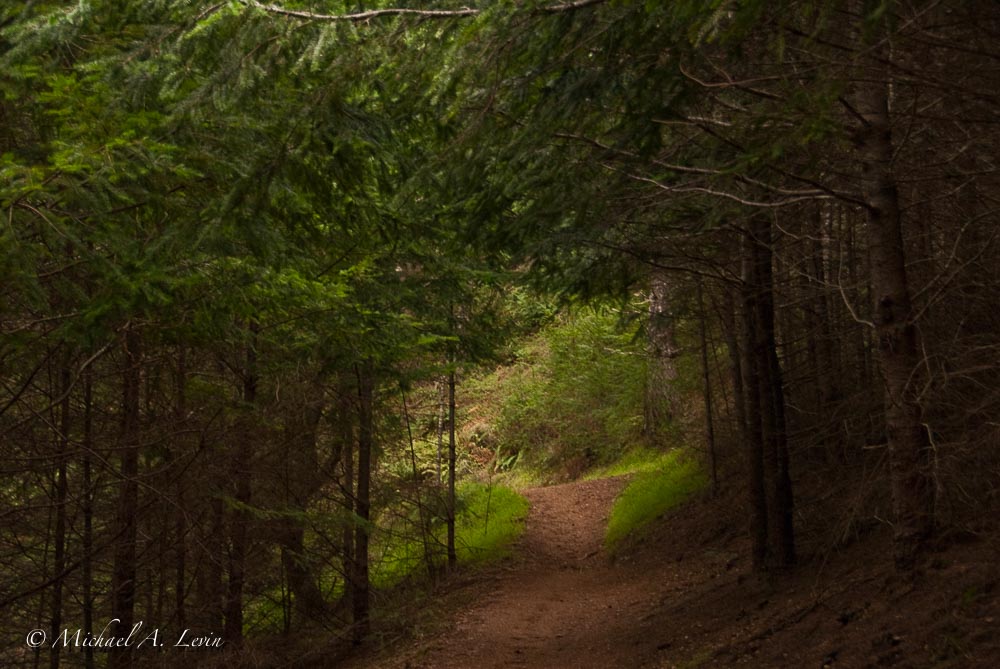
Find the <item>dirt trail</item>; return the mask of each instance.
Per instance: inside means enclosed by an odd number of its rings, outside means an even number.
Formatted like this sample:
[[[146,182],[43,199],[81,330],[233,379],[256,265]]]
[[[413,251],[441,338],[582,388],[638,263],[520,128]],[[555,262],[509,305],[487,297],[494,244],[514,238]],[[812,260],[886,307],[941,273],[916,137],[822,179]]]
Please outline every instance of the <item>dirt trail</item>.
[[[632,571],[611,565],[602,548],[604,530],[611,504],[624,485],[623,478],[579,482],[524,491],[532,506],[516,563],[466,609],[458,612],[452,629],[407,659],[403,666],[428,669],[473,667],[480,668],[630,667],[622,641],[642,609],[657,602],[647,580]]]
[[[445,598],[448,623],[429,637],[420,635],[360,657],[351,667],[369,669],[658,669],[723,667],[932,668],[993,669],[1000,666],[1000,644],[995,633],[1000,614],[1000,573],[996,564],[1000,534],[940,549],[917,582],[894,576],[890,561],[872,557],[889,554],[889,533],[874,534],[838,553],[822,553],[793,572],[767,580],[751,576],[741,496],[693,499],[674,512],[613,565],[601,549],[606,519],[613,500],[626,482],[622,479],[603,479],[524,491],[532,505],[516,558],[501,567],[479,571]]]

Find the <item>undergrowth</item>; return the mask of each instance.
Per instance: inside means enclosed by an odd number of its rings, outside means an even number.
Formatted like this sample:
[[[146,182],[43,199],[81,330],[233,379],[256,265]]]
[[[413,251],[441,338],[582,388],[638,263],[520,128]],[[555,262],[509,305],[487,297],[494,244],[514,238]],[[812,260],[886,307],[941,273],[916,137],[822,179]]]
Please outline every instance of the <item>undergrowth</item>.
[[[472,564],[491,561],[509,556],[513,542],[523,533],[529,502],[510,487],[469,482],[461,485],[457,491],[456,528],[456,555],[460,564]],[[373,562],[372,581],[376,588],[389,588],[425,569],[428,555],[437,568],[446,562],[446,529],[442,524],[434,527],[426,537],[428,546],[425,550],[423,537],[392,538],[382,545],[379,557]]]
[[[621,314],[612,311],[580,310],[562,316],[522,343],[514,362],[481,377],[470,379],[465,388],[470,405],[462,430],[462,439],[492,454],[495,471],[508,472],[520,469],[563,473],[574,479],[592,466],[614,462],[625,450],[642,441],[644,388],[646,376],[645,345],[634,322],[624,327]]]
[[[588,471],[584,478],[586,480],[592,480],[625,475],[660,471],[671,466],[676,457],[677,451],[664,452],[664,451],[647,447],[637,447],[626,452],[618,459],[610,464],[596,467]]]
[[[635,477],[615,500],[609,519],[605,537],[605,545],[612,553],[628,536],[635,536],[654,520],[681,503],[708,484],[708,477],[697,461],[678,448],[658,458],[632,461],[637,467]],[[628,463],[627,458],[614,467]]]

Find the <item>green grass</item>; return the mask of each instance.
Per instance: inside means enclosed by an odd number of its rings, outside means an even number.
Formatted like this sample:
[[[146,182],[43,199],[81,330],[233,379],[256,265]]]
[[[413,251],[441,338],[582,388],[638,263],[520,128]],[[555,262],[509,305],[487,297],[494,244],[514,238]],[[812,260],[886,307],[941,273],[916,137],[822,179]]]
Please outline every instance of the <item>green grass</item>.
[[[479,483],[470,482],[461,485],[457,491],[456,534],[456,554],[460,564],[475,564],[499,559],[510,554],[511,546],[524,530],[524,522],[529,506],[528,501],[509,487],[498,485],[489,486]],[[388,588],[426,569],[426,556],[422,540],[419,536],[403,537],[389,535],[381,547],[375,546],[373,553],[377,553],[372,566],[372,584],[378,588]],[[445,562],[446,528],[442,525],[435,528],[430,538],[432,558],[439,565]]]
[[[512,544],[524,531],[524,521],[530,505],[525,498],[510,488],[496,485],[491,487],[480,484],[470,483],[462,486],[460,510],[456,518],[456,551],[459,562],[469,564],[498,559],[510,555]]]
[[[638,459],[636,476],[616,499],[611,512],[605,536],[605,546],[612,551],[627,537],[635,535],[667,511],[679,505],[694,493],[704,488],[708,483],[708,478],[696,460],[685,455],[682,450],[678,449],[668,453],[651,463],[647,460]]]
[[[585,480],[591,480],[631,474],[654,472],[664,470],[672,466],[673,462],[676,458],[677,451],[665,452],[661,450],[644,447],[636,447],[626,452],[617,460],[609,465],[593,468],[584,476]]]

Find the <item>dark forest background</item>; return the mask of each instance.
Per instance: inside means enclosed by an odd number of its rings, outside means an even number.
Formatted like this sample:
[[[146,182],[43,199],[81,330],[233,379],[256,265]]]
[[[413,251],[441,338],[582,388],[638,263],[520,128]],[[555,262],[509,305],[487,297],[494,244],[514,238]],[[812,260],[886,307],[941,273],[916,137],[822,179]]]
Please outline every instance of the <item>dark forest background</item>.
[[[738,490],[755,573],[781,573],[806,557],[888,528],[894,554],[870,556],[911,575],[938,543],[994,533],[1000,468],[1000,171],[1000,12],[994,1],[627,1],[382,3],[129,0],[19,0],[0,8],[0,607],[3,661],[11,666],[132,666],[132,653],[32,651],[23,642],[27,631],[74,629],[120,635],[136,621],[222,637],[231,651],[273,634],[307,634],[361,643],[380,600],[369,559],[382,531],[420,539],[419,567],[432,579],[459,562],[455,536],[464,471],[513,465],[518,446],[502,453],[457,434],[464,382],[517,358],[517,346],[572,304],[612,309],[641,351],[646,389],[636,438],[658,448],[678,441],[669,426],[688,414],[687,436],[718,485]],[[613,457],[582,445],[563,455],[579,472]],[[687,373],[689,392],[673,384]]]

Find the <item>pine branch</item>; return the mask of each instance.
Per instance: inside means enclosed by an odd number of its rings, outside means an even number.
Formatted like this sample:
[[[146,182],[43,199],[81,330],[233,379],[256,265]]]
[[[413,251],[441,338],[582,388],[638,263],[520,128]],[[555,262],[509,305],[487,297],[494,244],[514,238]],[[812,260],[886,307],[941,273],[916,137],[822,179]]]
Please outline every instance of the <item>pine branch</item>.
[[[567,11],[571,11],[602,3],[607,0],[577,0],[577,1],[542,7],[537,10],[540,13],[555,13]]]
[[[359,22],[385,16],[402,15],[410,15],[433,19],[463,17],[478,15],[482,10],[470,8],[465,8],[454,10],[423,10],[408,8],[391,8],[372,10],[346,14],[322,14],[306,11],[285,9],[279,6],[260,3],[255,0],[240,0],[245,5],[263,10],[270,13],[295,18],[320,21],[332,22],[336,21]]]
[[[426,19],[443,19],[476,16],[482,13],[481,9],[468,7],[452,10],[446,10],[403,8],[388,8],[344,14],[322,14],[308,11],[286,9],[276,5],[266,4],[252,0],[239,0],[242,4],[274,14],[300,19],[329,22],[360,22],[387,16],[408,15]],[[557,4],[538,8],[534,13],[557,13],[576,10],[603,3],[607,0],[576,0],[576,1]]]

